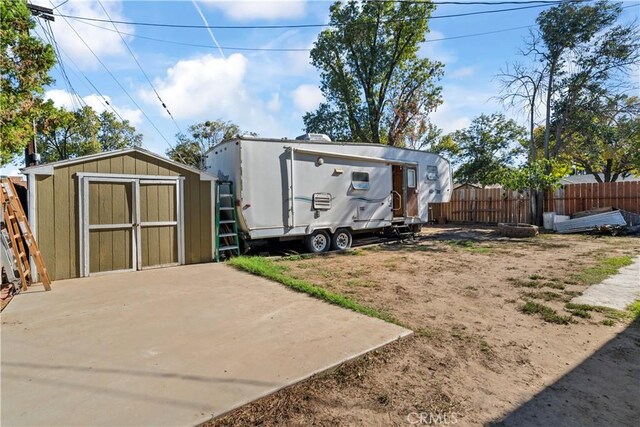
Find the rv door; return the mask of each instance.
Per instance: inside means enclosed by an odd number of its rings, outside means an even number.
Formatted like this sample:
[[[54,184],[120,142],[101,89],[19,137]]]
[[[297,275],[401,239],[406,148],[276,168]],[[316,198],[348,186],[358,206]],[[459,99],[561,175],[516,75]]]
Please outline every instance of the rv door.
[[[418,200],[418,192],[417,175],[417,171],[416,167],[406,167],[406,189],[405,193],[406,203],[406,217],[419,217]]]

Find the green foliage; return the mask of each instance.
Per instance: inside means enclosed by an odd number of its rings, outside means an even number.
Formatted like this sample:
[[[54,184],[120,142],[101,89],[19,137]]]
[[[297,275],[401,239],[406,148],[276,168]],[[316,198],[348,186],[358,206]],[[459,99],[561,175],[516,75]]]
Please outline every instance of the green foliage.
[[[333,109],[328,103],[321,103],[315,112],[308,112],[304,114],[303,121],[305,126],[303,131],[308,132],[325,134],[329,136],[332,141],[351,141],[352,138],[347,117],[344,113]]]
[[[560,185],[560,179],[567,175],[571,171],[570,166],[565,163],[553,160],[549,161],[544,159],[536,161],[532,164],[528,164],[518,168],[508,167],[503,169],[500,173],[499,178],[499,182],[503,187],[518,191],[523,191],[529,189],[533,189],[539,191],[556,188]]]
[[[43,104],[42,117],[36,122],[38,150],[41,154],[44,163],[67,159],[90,154],[140,145],[142,140],[142,135],[135,132],[135,128],[126,121],[122,122],[112,113],[104,112],[99,115],[91,108],[86,106],[79,110],[71,112],[54,106],[52,101]]]
[[[280,283],[296,291],[305,293],[311,296],[325,301],[369,316],[378,318],[393,323],[399,324],[399,322],[390,314],[360,304],[351,298],[328,291],[304,280],[294,278],[286,274],[286,267],[280,264],[277,264],[263,257],[248,257],[242,256],[229,259],[228,263],[232,266],[250,273],[270,279]]]
[[[453,177],[460,183],[477,183],[483,185],[488,185],[500,182],[501,175],[506,169],[522,151],[522,146],[527,131],[512,120],[508,120],[501,114],[487,115],[483,114],[472,121],[470,127],[455,132],[451,136],[456,145],[457,154],[453,157],[454,163],[459,165]]]
[[[572,114],[572,119],[567,125],[564,133],[565,145],[564,152],[577,166],[593,174],[598,181],[612,182],[631,173],[640,174],[640,98],[623,95],[617,95],[603,94],[603,96],[591,96],[589,100],[584,102]],[[603,180],[599,173],[603,174]]]
[[[240,129],[235,123],[217,120],[201,122],[190,126],[187,134],[181,133],[177,135],[178,141],[174,147],[166,151],[167,156],[172,159],[186,164],[199,169],[203,169],[203,155],[212,147],[226,140],[234,137],[241,133]]]
[[[416,146],[429,131],[427,115],[441,103],[441,88],[435,84],[443,74],[443,64],[418,57],[417,53],[428,29],[428,20],[434,7],[430,2],[408,2],[351,1],[334,3],[331,7],[330,28],[321,32],[311,52],[311,63],[320,70],[322,91],[327,101],[315,112],[307,113],[304,118],[306,131],[327,133],[334,138],[401,146],[411,145]]]
[[[632,318],[636,319],[640,318],[640,300],[636,300],[635,302],[631,304],[628,308],[628,310],[631,314]]]
[[[580,115],[582,111],[589,111],[593,100],[604,94],[614,95],[625,87],[619,83],[628,75],[635,76],[635,67],[640,57],[637,41],[639,36],[636,24],[623,25],[615,23],[622,12],[621,4],[600,0],[593,3],[571,2],[563,2],[541,13],[537,20],[539,27],[538,35],[541,42],[532,49],[548,77],[546,103],[544,149],[546,158],[556,157],[565,146],[566,128],[577,122],[576,115]],[[551,132],[555,133],[555,145],[550,152]],[[573,153],[580,148],[570,148]]]
[[[2,0],[0,4],[0,71],[2,76],[0,88],[0,166],[9,163],[17,154],[21,154],[33,136],[32,120],[41,115],[43,87],[52,82],[48,72],[56,61],[52,47],[29,33],[35,26],[24,0]]]
[[[101,151],[111,151],[136,146],[141,146],[142,142],[142,134],[136,132],[135,127],[131,125],[128,120],[121,121],[112,113],[104,110],[99,116],[99,128],[96,136],[100,146]]]

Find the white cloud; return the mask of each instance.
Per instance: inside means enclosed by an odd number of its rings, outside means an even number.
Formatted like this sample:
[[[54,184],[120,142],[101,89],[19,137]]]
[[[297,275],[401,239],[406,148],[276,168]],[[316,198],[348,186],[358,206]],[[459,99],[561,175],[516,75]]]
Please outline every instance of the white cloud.
[[[72,110],[80,103],[71,94],[64,90],[57,89],[53,89],[45,92],[45,98],[51,99],[56,106],[64,108],[68,110]],[[120,106],[114,105],[109,96],[104,96],[104,98],[118,113],[124,120],[128,120],[133,126],[139,126],[142,122],[143,115],[141,111],[137,109],[132,109],[125,106]],[[111,108],[106,106],[101,96],[94,94],[83,97],[82,98],[84,102],[98,113],[100,113],[106,110],[112,112]]]
[[[439,61],[445,64],[455,63],[457,59],[456,55],[445,47],[444,48],[442,42],[436,41],[445,37],[443,33],[438,31],[430,31],[426,36],[426,41],[422,43],[417,54],[421,57],[425,57],[431,60]]]
[[[197,117],[205,113],[209,115],[219,114],[236,108],[238,102],[247,98],[243,82],[247,67],[247,58],[241,54],[234,54],[226,58],[219,58],[209,54],[192,59],[181,60],[167,70],[165,78],[155,80],[155,87],[176,118],[190,118]],[[140,90],[141,97],[148,103],[160,108],[153,90]]]
[[[305,0],[240,0],[212,1],[206,0],[206,4],[213,8],[221,10],[228,18],[239,21],[245,21],[262,19],[267,20],[298,18],[304,16],[305,12]]]
[[[299,86],[291,93],[293,102],[296,108],[302,112],[306,112],[315,110],[321,102],[325,100],[324,96],[318,86],[308,84],[304,84]]]
[[[226,58],[221,58],[208,54],[190,59],[180,60],[167,70],[165,77],[155,79],[154,85],[176,119],[184,119],[194,122],[206,119],[218,119],[229,120],[236,123],[244,130],[270,136],[285,135],[285,125],[272,114],[280,108],[280,95],[272,92],[268,101],[249,89],[246,79],[249,60],[242,54],[234,54]],[[162,110],[153,91],[142,89],[138,93],[145,102],[161,111]]]
[[[456,69],[451,72],[447,74],[448,77],[456,79],[473,76],[476,72],[476,67],[472,66],[467,66],[469,67],[463,67]]]
[[[277,92],[273,94],[271,98],[267,104],[267,108],[271,111],[274,112],[278,112],[281,108],[280,92]]]
[[[74,29],[100,59],[104,61],[106,57],[124,54],[126,49],[117,32],[104,30],[88,24],[62,17],[56,17],[55,21],[51,23],[56,41],[61,47],[65,54],[70,56],[81,68],[93,68],[98,66],[98,62],[83,42],[73,30]],[[99,3],[82,0],[71,0],[59,7],[56,12],[69,15],[103,19],[108,19]],[[122,2],[118,0],[102,2],[112,20],[126,20],[122,13]],[[133,27],[120,24],[116,24],[120,31],[131,33],[135,31]],[[113,25],[106,23],[101,23],[97,25],[113,29]]]

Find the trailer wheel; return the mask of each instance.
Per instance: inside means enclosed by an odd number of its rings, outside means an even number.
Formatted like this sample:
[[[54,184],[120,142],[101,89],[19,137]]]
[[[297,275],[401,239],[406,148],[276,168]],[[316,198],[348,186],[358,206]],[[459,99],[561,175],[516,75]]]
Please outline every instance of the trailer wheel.
[[[351,232],[347,229],[339,229],[332,235],[331,245],[332,249],[337,250],[345,250],[351,247],[352,241],[352,237]]]
[[[305,239],[306,246],[309,252],[314,253],[320,253],[325,252],[329,250],[331,240],[328,233],[323,230],[315,230],[312,234],[308,235]]]

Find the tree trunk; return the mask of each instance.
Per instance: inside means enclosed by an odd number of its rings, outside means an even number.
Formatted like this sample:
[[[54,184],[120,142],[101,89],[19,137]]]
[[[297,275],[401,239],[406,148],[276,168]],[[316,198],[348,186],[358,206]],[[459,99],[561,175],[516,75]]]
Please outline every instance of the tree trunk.
[[[544,148],[544,153],[545,159],[549,160],[549,145],[550,135],[551,113],[551,101],[553,90],[554,77],[557,64],[557,59],[553,57],[551,64],[549,72],[548,84],[546,100],[545,113],[545,125]]]

